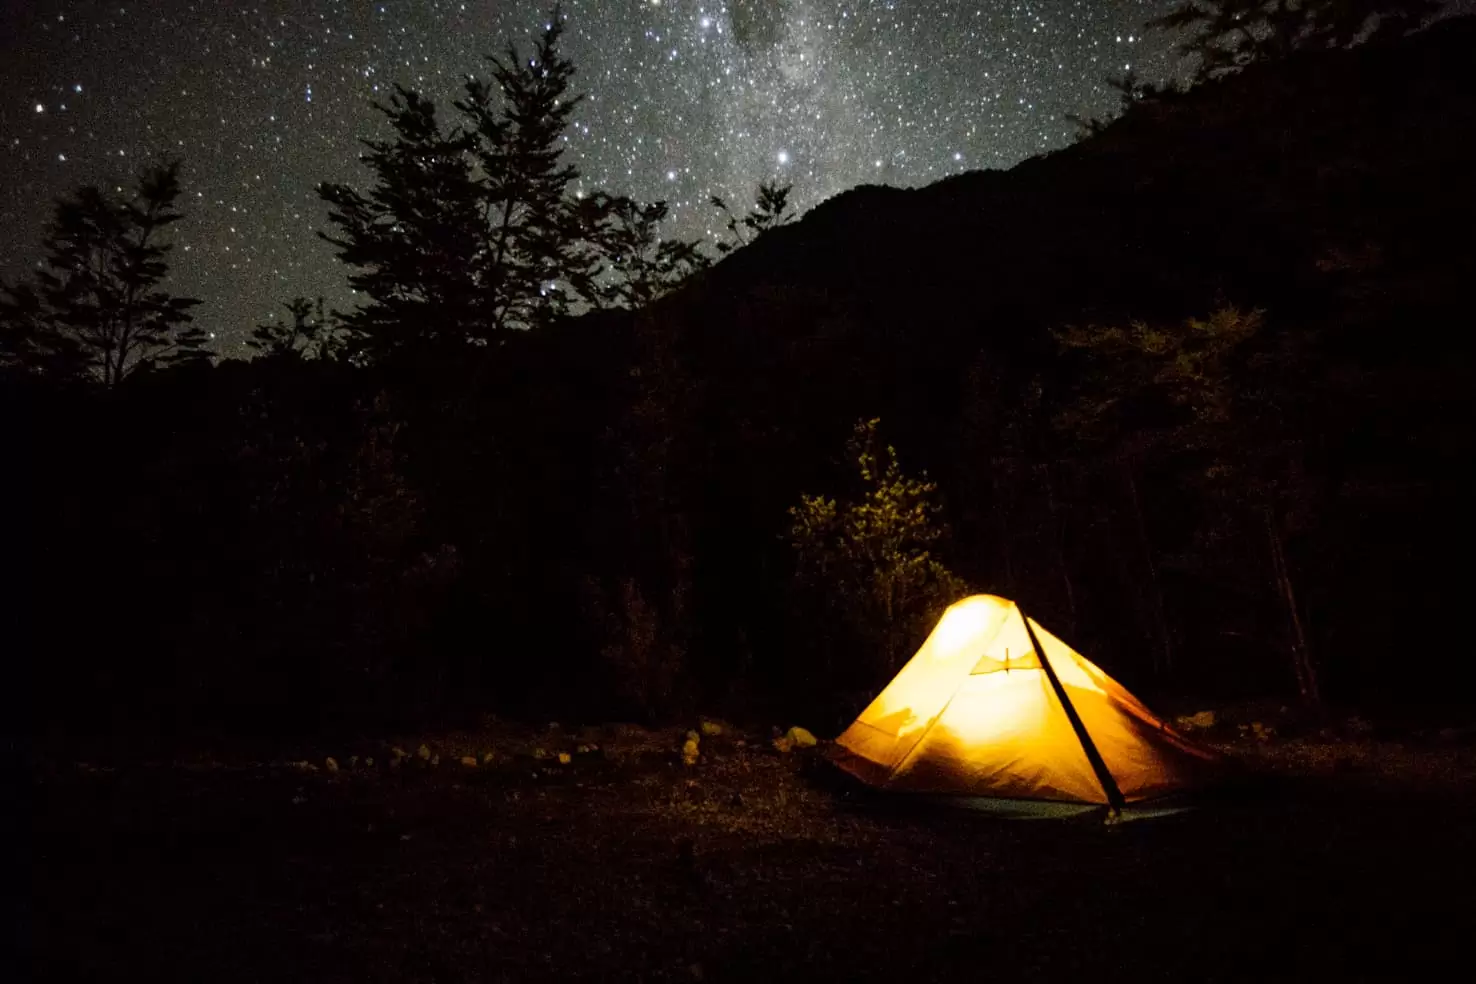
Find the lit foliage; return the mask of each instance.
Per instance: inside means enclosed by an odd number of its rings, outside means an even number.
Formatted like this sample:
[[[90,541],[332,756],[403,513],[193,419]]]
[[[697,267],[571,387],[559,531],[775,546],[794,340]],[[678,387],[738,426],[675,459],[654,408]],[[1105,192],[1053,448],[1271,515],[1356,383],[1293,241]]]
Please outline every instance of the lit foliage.
[[[1063,349],[1084,353],[1104,371],[1092,375],[1098,385],[1085,387],[1077,400],[1056,416],[1056,427],[1090,437],[1121,426],[1120,411],[1126,401],[1150,391],[1160,395],[1171,405],[1189,411],[1187,426],[1175,430],[1182,438],[1197,427],[1225,425],[1231,420],[1236,395],[1230,379],[1231,362],[1243,345],[1261,332],[1265,315],[1260,309],[1245,311],[1226,305],[1204,319],[1189,318],[1181,326],[1165,327],[1134,321],[1126,327],[1092,325],[1059,329],[1054,335]]]
[[[912,651],[942,610],[965,593],[965,586],[933,553],[946,539],[946,529],[940,524],[936,485],[924,476],[915,479],[903,473],[894,448],[881,442],[878,419],[858,421],[847,448],[856,465],[860,495],[855,502],[805,494],[791,512],[789,539],[795,555],[795,578],[801,595],[825,599],[822,607],[830,618],[839,619],[875,662],[865,668],[876,678],[891,674]]]
[[[111,388],[139,369],[208,360],[207,333],[192,324],[191,310],[199,300],[171,295],[164,287],[171,245],[165,241],[165,230],[183,216],[174,207],[180,191],[177,162],[142,173],[130,198],[115,198],[91,185],[58,202],[45,246],[46,254],[31,283],[0,286],[0,360],[53,377],[89,379]]]
[[[1286,411],[1296,398],[1284,383],[1253,383],[1256,370],[1280,364],[1284,371],[1297,354],[1283,342],[1279,347],[1262,338],[1263,311],[1222,307],[1205,319],[1192,318],[1170,330],[1135,321],[1128,328],[1091,326],[1057,331],[1058,343],[1088,355],[1088,380],[1075,402],[1057,416],[1055,426],[1076,436],[1112,441],[1125,457],[1141,451],[1167,461],[1184,452],[1179,478],[1205,495],[1213,507],[1195,533],[1202,547],[1237,548],[1253,530],[1247,519],[1265,531],[1274,584],[1288,621],[1288,653],[1301,696],[1315,705],[1320,699],[1318,676],[1304,630],[1286,544],[1286,533],[1316,516],[1325,490],[1307,476],[1301,440],[1287,434]],[[1144,413],[1142,405],[1155,399],[1179,412],[1168,417]],[[1214,555],[1201,550],[1199,564]]]
[[[1187,32],[1179,47],[1181,54],[1199,57],[1196,80],[1216,78],[1256,62],[1285,58],[1298,49],[1346,47],[1380,32],[1415,27],[1441,8],[1438,0],[1187,0],[1166,14],[1148,23],[1150,28]]]

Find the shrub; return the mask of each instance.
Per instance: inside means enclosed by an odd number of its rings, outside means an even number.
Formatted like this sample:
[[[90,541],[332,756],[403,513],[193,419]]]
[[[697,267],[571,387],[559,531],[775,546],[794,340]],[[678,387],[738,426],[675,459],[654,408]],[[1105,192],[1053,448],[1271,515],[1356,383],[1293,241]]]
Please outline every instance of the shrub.
[[[857,471],[859,495],[852,501],[805,494],[792,510],[789,538],[794,554],[794,591],[797,614],[819,635],[819,682],[832,688],[849,684],[873,688],[890,677],[910,655],[945,607],[965,592],[965,585],[934,555],[949,533],[938,520],[937,486],[924,475],[915,479],[903,473],[894,447],[881,442],[877,419],[858,421],[848,447]]]

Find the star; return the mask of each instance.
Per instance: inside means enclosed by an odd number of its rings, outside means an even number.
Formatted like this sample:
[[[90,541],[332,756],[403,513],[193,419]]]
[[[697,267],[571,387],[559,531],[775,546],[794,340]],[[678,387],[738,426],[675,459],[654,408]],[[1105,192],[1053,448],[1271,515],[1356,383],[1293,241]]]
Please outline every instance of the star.
[[[1174,66],[1168,39],[1142,30],[1171,0],[1063,0],[1058,4],[961,4],[948,0],[653,0],[644,3],[566,0],[564,50],[578,68],[573,87],[585,97],[567,134],[565,161],[581,170],[580,194],[602,190],[671,205],[662,235],[704,240],[723,225],[707,202],[715,194],[745,212],[760,180],[792,182],[791,203],[801,212],[860,183],[920,186],[970,168],[1002,168],[1075,139],[1067,114],[1110,115],[1118,97],[1101,80],[1129,63],[1145,78],[1166,77]],[[324,181],[370,189],[359,142],[388,132],[374,104],[400,83],[435,100],[448,127],[465,76],[485,72],[483,56],[515,41],[526,58],[552,2],[364,4],[301,0],[287,17],[267,6],[163,5],[157,18],[120,15],[116,6],[85,5],[64,20],[28,22],[0,64],[0,81],[35,111],[11,115],[0,163],[0,275],[12,276],[34,264],[53,201],[87,180],[123,187],[146,162],[182,155],[185,218],[172,229],[193,248],[172,253],[170,289],[205,301],[194,315],[228,354],[238,354],[259,313],[297,295],[325,297],[329,306],[353,304],[344,268],[316,233],[328,224],[315,190]],[[1130,62],[1113,39],[1133,44]]]

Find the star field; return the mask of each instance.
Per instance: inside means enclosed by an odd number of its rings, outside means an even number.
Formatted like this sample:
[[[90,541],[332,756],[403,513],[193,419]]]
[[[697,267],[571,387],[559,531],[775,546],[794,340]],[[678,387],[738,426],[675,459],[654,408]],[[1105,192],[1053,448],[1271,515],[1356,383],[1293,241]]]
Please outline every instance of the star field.
[[[515,39],[526,50],[546,18],[543,0],[213,2],[40,0],[6,6],[0,39],[0,269],[12,277],[36,259],[53,198],[82,184],[125,185],[144,164],[175,154],[184,159],[184,220],[176,226],[172,287],[205,300],[195,316],[227,354],[240,354],[248,330],[298,293],[346,303],[345,271],[315,234],[327,221],[314,189],[321,181],[365,182],[357,139],[385,131],[371,104],[398,82],[425,92],[447,110],[464,74],[484,72],[482,56]],[[1140,26],[1172,3],[1094,0],[976,3],[941,0],[567,0],[565,50],[577,66],[576,89],[587,96],[566,139],[585,186],[672,203],[675,235],[715,236],[722,226],[707,199],[717,193],[742,210],[759,180],[790,182],[800,211],[859,183],[917,186],[967,169],[1000,168],[1068,142],[1076,130],[1065,114],[1103,115],[1116,103],[1103,78],[1132,67],[1150,79],[1172,72],[1168,38],[1142,35]]]

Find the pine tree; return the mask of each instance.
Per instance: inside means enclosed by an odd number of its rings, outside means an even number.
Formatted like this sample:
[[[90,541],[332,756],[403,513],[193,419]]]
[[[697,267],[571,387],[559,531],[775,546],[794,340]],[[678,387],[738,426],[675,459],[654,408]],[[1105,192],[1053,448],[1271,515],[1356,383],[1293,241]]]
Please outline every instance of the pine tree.
[[[482,243],[482,210],[468,152],[471,141],[464,133],[443,134],[433,102],[400,86],[387,103],[376,106],[388,119],[395,134],[391,140],[364,140],[367,151],[361,158],[377,180],[367,196],[342,184],[324,184],[318,193],[331,207],[329,218],[337,234],[320,233],[355,271],[349,278],[350,286],[368,297],[368,303],[341,316],[345,326],[362,337],[370,355],[385,356],[406,347],[424,347],[445,340],[488,339],[496,321],[495,298],[479,279],[476,259]]]
[[[565,131],[582,98],[570,92],[575,67],[559,51],[563,15],[555,8],[531,54],[511,44],[501,56],[489,56],[490,78],[469,77],[455,106],[461,119],[449,132],[438,122],[433,102],[404,88],[383,109],[395,130],[390,139],[367,141],[365,159],[376,184],[365,194],[344,185],[323,185],[321,195],[330,205],[334,234],[325,236],[355,271],[349,282],[370,299],[361,310],[344,316],[345,326],[363,334],[369,354],[379,356],[436,342],[489,344],[504,330],[539,327],[582,307],[638,303],[667,289],[677,276],[701,263],[693,247],[662,241],[654,229],[666,216],[665,207],[599,194],[582,199],[571,193],[580,174],[564,157]]]
[[[0,322],[4,322],[4,360],[55,377],[89,378],[111,388],[141,368],[208,361],[208,334],[192,324],[190,309],[201,303],[197,299],[174,296],[162,287],[168,275],[167,258],[172,246],[164,240],[167,228],[182,217],[174,206],[180,192],[177,162],[143,172],[130,199],[117,199],[90,185],[58,202],[44,247],[46,255],[31,284],[0,286]]]
[[[494,328],[540,326],[567,312],[576,301],[590,298],[601,268],[597,251],[587,242],[584,213],[569,191],[579,176],[577,168],[563,162],[563,135],[582,97],[569,95],[574,67],[558,50],[563,28],[561,11],[556,6],[531,56],[526,57],[511,43],[503,57],[489,56],[493,85],[473,77],[466,81],[465,98],[457,103],[476,139],[472,147],[481,175],[481,204],[487,219],[481,253],[487,284],[497,294]]]
[[[627,197],[598,192],[584,200],[585,224],[605,266],[605,275],[599,280],[599,300],[602,304],[638,309],[672,290],[693,273],[709,266],[710,260],[693,241],[661,237],[660,230],[669,212],[666,202],[643,204]]]
[[[38,375],[53,379],[73,379],[81,376],[84,366],[83,354],[75,338],[57,331],[49,319],[41,296],[34,284],[22,282],[11,285],[0,280],[0,369]]]

